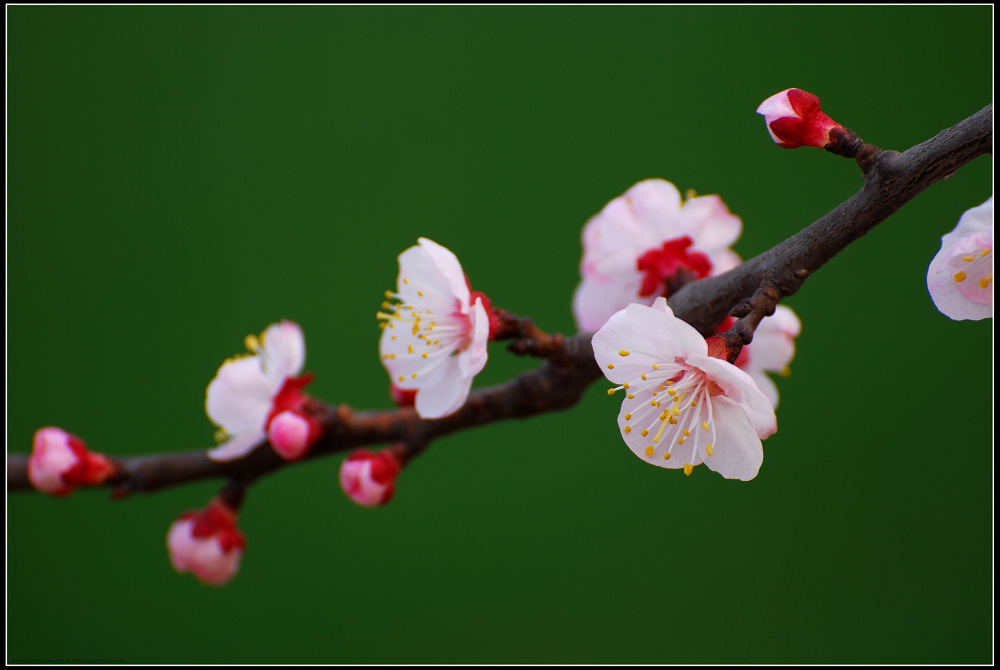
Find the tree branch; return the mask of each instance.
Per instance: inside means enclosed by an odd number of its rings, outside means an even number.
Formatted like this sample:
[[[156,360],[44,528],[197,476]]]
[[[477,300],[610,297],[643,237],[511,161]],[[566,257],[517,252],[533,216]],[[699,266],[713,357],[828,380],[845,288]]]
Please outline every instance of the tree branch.
[[[849,244],[866,234],[931,184],[954,175],[956,170],[980,155],[992,153],[992,103],[959,124],[900,154],[864,145],[855,157],[863,172],[864,186],[852,197],[797,234],[726,273],[687,284],[668,300],[675,314],[709,337],[732,309],[745,300],[737,315],[747,320],[735,332],[745,341],[762,317],[777,301],[798,291],[806,279]],[[323,420],[324,434],[301,462],[365,445],[404,442],[411,456],[422,450],[433,438],[487,423],[572,408],[590,384],[601,377],[591,346],[592,331],[566,338],[546,334],[529,321],[508,315],[517,339],[511,345],[513,352],[546,357],[540,367],[506,382],[471,393],[465,405],[455,414],[439,420],[421,420],[412,408],[381,411],[355,411],[347,405],[330,406],[313,399],[310,411]],[[283,460],[264,442],[246,457],[232,462],[215,462],[207,457],[207,449],[113,459],[120,472],[104,484],[113,488],[112,497],[118,500],[135,492],[146,493],[203,479],[226,478],[245,484],[292,464]],[[27,454],[11,453],[7,456],[7,491],[34,491],[27,477]]]

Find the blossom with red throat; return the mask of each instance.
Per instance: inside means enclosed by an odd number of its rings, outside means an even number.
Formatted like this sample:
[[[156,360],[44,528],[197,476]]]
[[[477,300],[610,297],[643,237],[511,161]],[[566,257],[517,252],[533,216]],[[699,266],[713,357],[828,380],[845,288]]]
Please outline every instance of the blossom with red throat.
[[[36,489],[53,496],[62,497],[68,495],[78,486],[100,485],[118,470],[105,455],[89,451],[81,438],[68,433],[57,427],[45,427],[36,431],[33,442],[33,449],[27,465],[29,480]]]
[[[659,296],[667,297],[687,281],[720,274],[740,264],[740,257],[729,248],[738,238],[742,229],[741,219],[731,213],[717,195],[692,197],[682,202],[679,190],[671,183],[658,178],[640,182],[609,203],[585,225],[582,235],[583,255],[580,266],[581,281],[573,296],[573,310],[579,330],[597,330],[617,311],[633,303],[649,305]]]
[[[238,571],[246,543],[243,535],[236,526],[237,512],[219,498],[215,498],[204,510],[185,512],[171,526],[167,536],[167,545],[171,564],[180,573],[191,572],[203,583],[220,586],[228,582]]]
[[[419,244],[408,249],[399,256],[399,272],[396,292],[387,291],[385,297],[399,301],[395,304],[385,301],[377,317],[383,321],[379,348],[382,362],[390,375],[392,384],[400,391],[416,391],[415,408],[421,418],[441,418],[456,412],[465,402],[475,375],[481,371],[487,362],[487,343],[490,332],[489,303],[482,294],[471,292],[459,261],[451,251],[426,238],[419,238]]]
[[[695,466],[703,462],[711,469],[730,479],[751,480],[757,475],[763,459],[762,440],[775,432],[777,428],[773,407],[748,374],[726,361],[709,356],[706,340],[690,325],[675,316],[662,296],[651,306],[633,304],[613,315],[592,339],[595,357],[606,377],[618,386],[608,392],[626,391],[617,422],[624,440],[633,452],[646,462],[665,468],[683,468],[688,476]]]
[[[993,262],[992,258],[994,213],[992,195],[986,202],[963,213],[955,229],[942,237],[942,246],[930,265],[927,278],[928,289],[936,307],[947,316],[955,320],[979,320],[993,317]]]
[[[402,463],[393,449],[387,449],[374,453],[364,449],[358,449],[351,453],[342,463],[339,475],[342,488],[346,495],[357,504],[366,507],[374,507],[388,503],[393,496],[395,479],[402,468]]]
[[[766,372],[788,377],[790,364],[795,354],[795,338],[801,333],[801,321],[792,309],[783,305],[778,305],[774,314],[763,319],[757,327],[751,343],[742,347],[741,351],[734,364],[741,369],[747,372],[775,408],[779,405],[779,394],[776,386]],[[730,328],[736,319],[728,317],[718,329],[719,334]]]
[[[829,133],[840,125],[821,111],[818,97],[801,89],[791,88],[774,95],[764,101],[756,111],[765,117],[767,129],[773,140],[780,146],[786,148],[796,148],[803,146],[823,148],[834,140]]]
[[[322,434],[321,421],[303,408],[307,397],[301,390],[312,381],[312,375],[299,376],[305,361],[305,345],[301,328],[294,322],[285,320],[270,326],[258,337],[249,334],[244,342],[251,354],[239,355],[224,362],[206,390],[206,412],[213,423],[220,427],[220,446],[208,451],[208,455],[215,461],[229,461],[242,457],[267,437],[276,452],[287,460],[299,459]]]

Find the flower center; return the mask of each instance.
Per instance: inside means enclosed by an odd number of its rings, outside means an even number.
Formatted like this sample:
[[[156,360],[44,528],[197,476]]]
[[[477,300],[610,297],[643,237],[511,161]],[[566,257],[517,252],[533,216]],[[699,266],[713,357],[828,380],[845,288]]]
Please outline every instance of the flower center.
[[[433,313],[430,308],[420,310],[415,307],[415,301],[409,301],[401,294],[385,291],[386,300],[382,304],[383,311],[377,314],[382,329],[392,329],[389,336],[395,350],[382,354],[385,360],[394,360],[399,356],[416,356],[427,360],[428,365],[423,371],[427,370],[435,358],[457,354],[470,347],[472,336],[472,324],[470,315],[461,313],[461,302],[456,297],[451,314]],[[394,383],[405,383],[417,378],[421,371],[417,371],[394,377]],[[417,301],[425,296],[422,291],[417,291]],[[388,300],[398,301],[393,303]]]
[[[992,258],[992,250],[986,247],[982,247],[970,253],[952,257],[949,263],[955,271],[952,277],[963,296],[974,302],[982,304],[990,304],[992,300],[993,267]]]
[[[712,448],[716,433],[713,421],[710,397],[722,393],[721,388],[706,378],[702,371],[682,364],[654,363],[649,371],[642,373],[640,377],[608,391],[609,396],[624,388],[629,399],[649,396],[650,402],[644,402],[633,411],[624,415],[625,423],[621,430],[627,435],[636,431],[648,442],[644,448],[645,457],[652,461],[658,459],[668,460],[675,455],[682,459],[685,473],[690,475],[700,451],[713,456]]]
[[[637,261],[637,269],[644,274],[639,296],[646,297],[662,294],[666,297],[673,293],[686,283],[706,276],[710,273],[712,266],[707,256],[701,252],[688,250],[693,244],[692,238],[686,235],[663,242],[662,248],[653,248],[645,252]]]

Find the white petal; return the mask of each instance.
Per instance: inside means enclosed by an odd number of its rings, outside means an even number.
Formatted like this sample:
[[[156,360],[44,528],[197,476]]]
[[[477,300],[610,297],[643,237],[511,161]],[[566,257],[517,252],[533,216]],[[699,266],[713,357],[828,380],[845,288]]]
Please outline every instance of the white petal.
[[[267,363],[266,374],[273,379],[279,379],[276,390],[280,389],[286,378],[298,376],[301,372],[305,362],[305,351],[304,336],[299,325],[291,321],[284,320],[279,323],[273,324],[264,331],[261,338],[262,357]]]
[[[650,298],[639,297],[640,275],[636,271],[634,280],[626,282],[622,281],[592,279],[585,275],[574,293],[572,307],[577,326],[579,331],[599,330],[614,313],[626,307],[633,302],[648,304]]]
[[[929,291],[936,307],[947,316],[956,320],[979,320],[993,317],[993,299],[992,264],[993,234],[992,221],[987,225],[984,218],[992,216],[992,198],[983,205],[965,213],[955,230],[942,238],[942,247],[930,264],[927,281]],[[978,280],[988,278],[986,286],[982,288]],[[976,260],[971,263],[964,262],[963,257],[972,257]],[[986,256],[979,256],[983,249],[989,250]],[[956,281],[961,271],[963,281]],[[957,234],[960,229],[964,231],[964,235]]]
[[[742,229],[742,222],[739,216],[733,215],[718,195],[696,197],[688,200],[683,204],[682,215],[684,228],[695,242],[693,249],[708,253],[731,246],[740,236]]]
[[[993,195],[988,200],[979,206],[970,209],[963,213],[955,229],[942,237],[942,244],[945,245],[978,232],[982,232],[993,227],[994,219]]]
[[[469,290],[460,264],[456,256],[448,249],[426,238],[419,238],[417,246],[410,247],[399,256],[399,273],[397,281],[397,291],[409,302],[426,302],[431,309],[444,315],[457,308],[463,313],[467,313],[469,305]],[[417,307],[418,311],[424,311],[428,306]],[[424,296],[417,296],[418,291],[422,292]]]
[[[707,355],[707,342],[691,325],[675,316],[664,298],[658,297],[651,307],[633,304],[627,308],[634,328],[657,346],[664,356],[663,361],[668,363],[675,357],[683,358],[692,355]]]
[[[231,461],[242,457],[251,451],[266,438],[266,434],[263,430],[263,420],[260,428],[250,428],[231,435],[229,439],[218,446],[208,451],[209,458],[219,462]]]
[[[762,464],[763,456],[762,444],[742,406],[723,396],[716,396],[712,398],[713,421],[716,434],[716,442],[713,446],[713,455],[704,454],[704,461],[709,468],[729,479],[751,480],[757,475]]]
[[[776,118],[791,116],[797,116],[791,105],[788,94],[791,89],[787,89],[766,99],[756,110],[757,114],[765,115],[768,124]]]
[[[750,373],[763,370],[780,373],[791,363],[795,353],[794,339],[801,331],[801,322],[793,310],[780,304],[773,315],[762,320],[754,334],[752,342],[746,347],[748,363],[742,368]]]
[[[273,395],[278,391],[283,380],[277,380],[266,375],[261,368],[259,359],[255,355],[227,360],[219,369],[216,376],[209,385],[206,392],[206,411],[212,422],[224,429],[227,433],[235,434],[252,427],[262,428],[270,411]]]
[[[739,404],[745,412],[757,436],[762,440],[777,431],[776,419],[772,405],[753,380],[746,372],[725,361],[707,356],[689,356],[687,362],[691,365],[702,370],[708,378],[722,388],[728,399]],[[713,400],[719,397],[713,395]]]
[[[470,342],[467,348],[459,353],[459,368],[463,376],[473,377],[483,369],[488,359],[489,318],[480,298],[478,298],[470,311],[471,329],[472,333]]]
[[[415,401],[415,408],[420,418],[431,419],[442,418],[455,412],[465,403],[471,387],[472,377],[463,377],[459,371],[457,357],[449,357],[446,362],[434,369],[430,376],[430,381],[419,389]]]

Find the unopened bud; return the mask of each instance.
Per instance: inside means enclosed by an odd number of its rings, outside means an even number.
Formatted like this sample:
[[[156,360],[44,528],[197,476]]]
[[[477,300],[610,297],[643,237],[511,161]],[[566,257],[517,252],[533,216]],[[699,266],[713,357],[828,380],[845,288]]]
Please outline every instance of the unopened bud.
[[[402,468],[402,464],[392,449],[386,449],[376,453],[363,449],[358,449],[351,453],[343,463],[340,470],[340,480],[342,488],[347,496],[360,506],[373,507],[388,503],[393,496],[395,479]]]
[[[758,107],[757,113],[764,115],[768,131],[774,141],[780,146],[786,148],[796,148],[803,146],[822,148],[834,141],[830,131],[841,126],[821,111],[819,99],[814,95],[799,89],[791,88],[770,97]]]
[[[28,462],[28,473],[30,481],[35,488],[50,495],[61,497],[70,494],[77,486],[88,485],[100,485],[116,472],[116,466],[103,454],[89,451],[81,439],[56,427],[46,427],[36,431],[33,443],[33,450]]]

